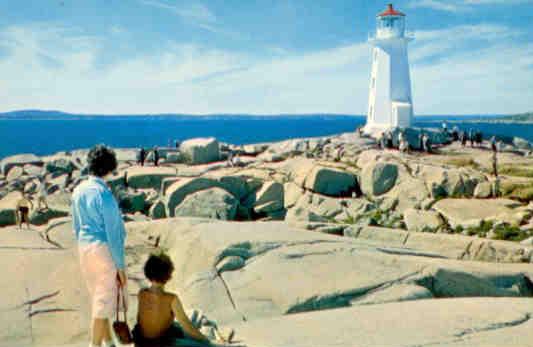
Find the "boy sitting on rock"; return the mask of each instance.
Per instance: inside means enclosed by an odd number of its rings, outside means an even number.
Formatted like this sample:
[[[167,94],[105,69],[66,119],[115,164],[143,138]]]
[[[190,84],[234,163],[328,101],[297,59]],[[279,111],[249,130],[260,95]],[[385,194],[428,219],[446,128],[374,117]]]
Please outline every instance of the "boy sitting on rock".
[[[164,287],[170,278],[174,268],[172,261],[166,254],[151,254],[144,267],[144,272],[147,279],[151,281],[151,286],[140,290],[138,296],[138,313],[137,318],[138,322],[133,331],[133,335],[136,345],[140,347],[170,346],[174,345],[177,339],[191,338],[209,345],[209,339],[202,334],[191,322],[184,310],[180,300],[177,295],[165,291]],[[231,338],[226,339],[222,338],[217,330],[216,337],[225,342]]]

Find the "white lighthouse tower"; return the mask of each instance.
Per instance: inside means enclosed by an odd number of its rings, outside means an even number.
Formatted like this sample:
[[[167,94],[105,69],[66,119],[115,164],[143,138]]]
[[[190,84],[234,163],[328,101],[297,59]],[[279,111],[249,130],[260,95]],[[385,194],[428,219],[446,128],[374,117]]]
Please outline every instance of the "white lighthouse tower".
[[[365,132],[373,133],[397,127],[410,127],[412,123],[413,113],[407,45],[412,39],[405,36],[405,14],[394,9],[392,4],[389,4],[387,10],[377,15],[377,31],[375,37],[370,38],[369,41],[373,47],[372,56],[372,64],[367,121]]]

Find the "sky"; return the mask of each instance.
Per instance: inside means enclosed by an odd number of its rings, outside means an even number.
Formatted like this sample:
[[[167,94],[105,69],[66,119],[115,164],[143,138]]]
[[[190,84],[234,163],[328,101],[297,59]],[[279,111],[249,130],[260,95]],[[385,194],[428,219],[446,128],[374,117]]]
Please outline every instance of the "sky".
[[[384,10],[388,1],[361,0],[63,0],[0,0],[0,112],[27,109],[40,109],[91,114],[147,114],[170,113],[203,114],[298,114],[309,113],[366,114],[371,63],[371,46],[366,41],[375,31],[376,14]],[[533,0],[398,0],[394,6],[406,14],[407,27],[416,39],[409,45],[414,111],[418,115],[475,114],[511,114],[533,110]]]

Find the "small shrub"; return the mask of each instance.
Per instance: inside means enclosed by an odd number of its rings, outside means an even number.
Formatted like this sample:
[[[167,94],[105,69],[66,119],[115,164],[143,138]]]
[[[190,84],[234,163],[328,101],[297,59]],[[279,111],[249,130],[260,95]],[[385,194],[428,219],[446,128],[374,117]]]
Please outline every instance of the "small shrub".
[[[518,242],[524,240],[529,237],[529,233],[526,231],[522,231],[519,227],[515,226],[503,225],[499,225],[495,227],[494,231],[496,235],[495,239],[499,240],[516,241]]]

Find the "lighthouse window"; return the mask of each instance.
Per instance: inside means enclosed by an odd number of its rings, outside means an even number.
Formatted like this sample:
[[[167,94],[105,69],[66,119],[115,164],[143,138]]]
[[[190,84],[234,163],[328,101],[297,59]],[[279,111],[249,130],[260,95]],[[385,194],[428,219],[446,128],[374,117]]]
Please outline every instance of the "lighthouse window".
[[[372,80],[371,84],[371,88],[374,89],[375,87],[375,77],[373,77]]]
[[[374,61],[378,60],[377,59],[378,53],[377,49],[374,49]]]

